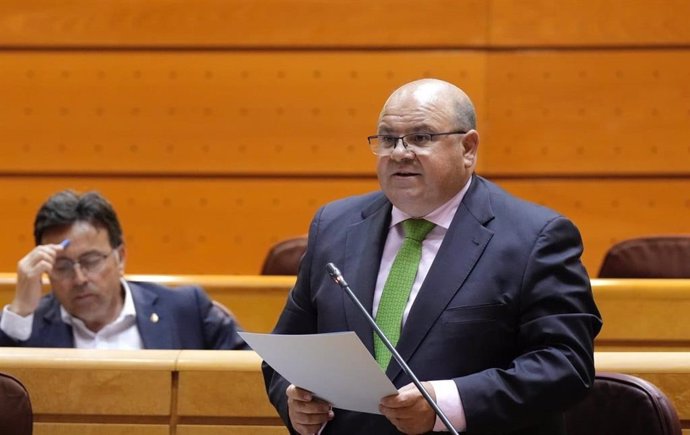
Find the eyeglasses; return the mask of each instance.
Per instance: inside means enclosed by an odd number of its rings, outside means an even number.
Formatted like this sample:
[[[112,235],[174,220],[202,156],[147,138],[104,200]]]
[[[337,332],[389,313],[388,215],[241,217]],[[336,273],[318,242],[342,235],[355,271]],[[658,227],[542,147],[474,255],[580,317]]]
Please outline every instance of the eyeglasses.
[[[50,273],[51,277],[60,280],[65,280],[74,278],[76,275],[76,267],[78,266],[84,275],[95,275],[102,271],[105,265],[105,260],[117,250],[115,248],[108,253],[93,252],[85,254],[76,260],[77,261],[65,258],[58,259],[55,263]]]
[[[454,132],[432,133],[413,133],[401,136],[383,135],[374,135],[368,137],[368,142],[373,153],[379,156],[386,156],[391,155],[400,140],[404,148],[416,154],[423,154],[428,152],[432,147],[434,143],[434,138],[438,136],[444,136],[458,134],[466,134],[466,131],[452,131]]]

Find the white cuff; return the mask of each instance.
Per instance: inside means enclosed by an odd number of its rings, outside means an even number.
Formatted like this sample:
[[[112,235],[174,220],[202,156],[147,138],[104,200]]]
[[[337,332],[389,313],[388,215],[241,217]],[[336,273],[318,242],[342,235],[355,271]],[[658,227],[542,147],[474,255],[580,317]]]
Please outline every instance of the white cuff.
[[[3,313],[0,319],[0,329],[7,335],[15,340],[24,341],[28,339],[31,336],[33,323],[34,314],[32,313],[24,317],[10,310],[8,304],[3,309]]]
[[[453,380],[442,380],[440,381],[430,381],[434,389],[437,405],[444,413],[455,429],[459,432],[463,432],[466,428],[466,423],[464,411],[457,386]],[[447,432],[448,430],[442,421],[437,415],[433,431],[443,431]]]

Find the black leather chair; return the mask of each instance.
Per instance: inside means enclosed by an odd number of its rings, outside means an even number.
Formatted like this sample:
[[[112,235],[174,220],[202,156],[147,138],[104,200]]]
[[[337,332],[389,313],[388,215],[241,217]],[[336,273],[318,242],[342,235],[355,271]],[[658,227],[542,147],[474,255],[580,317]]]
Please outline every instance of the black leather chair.
[[[280,241],[273,245],[269,251],[264,261],[261,271],[261,275],[296,275],[299,268],[299,264],[307,246],[307,235],[295,237]]]
[[[663,235],[634,238],[622,241],[611,247],[605,257],[599,272],[599,278],[690,278],[690,235]]]
[[[4,373],[0,373],[0,434],[5,435],[32,435],[33,415],[29,393],[21,382],[12,376]]]
[[[626,374],[598,372],[593,388],[585,399],[566,412],[566,434],[572,435],[682,435],[680,422],[673,404],[656,386],[642,379]]]

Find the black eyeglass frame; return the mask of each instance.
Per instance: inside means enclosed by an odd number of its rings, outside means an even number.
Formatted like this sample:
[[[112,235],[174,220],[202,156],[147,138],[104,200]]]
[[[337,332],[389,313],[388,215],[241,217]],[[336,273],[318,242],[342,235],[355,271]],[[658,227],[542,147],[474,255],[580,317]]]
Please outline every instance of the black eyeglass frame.
[[[429,136],[429,142],[433,141],[434,137],[439,136],[444,136],[458,134],[466,134],[469,132],[461,130],[456,131],[436,133],[426,133],[422,132],[410,133],[402,136],[382,135],[376,135],[368,136],[367,139],[370,146],[372,152],[376,155],[388,155],[392,153],[400,140],[404,148],[407,150],[409,146],[418,147],[418,145],[411,145],[407,143],[405,138],[412,136],[420,135]],[[375,148],[371,147],[373,140],[381,141],[381,138],[388,138],[395,139],[394,145],[390,148],[390,152],[379,154]]]

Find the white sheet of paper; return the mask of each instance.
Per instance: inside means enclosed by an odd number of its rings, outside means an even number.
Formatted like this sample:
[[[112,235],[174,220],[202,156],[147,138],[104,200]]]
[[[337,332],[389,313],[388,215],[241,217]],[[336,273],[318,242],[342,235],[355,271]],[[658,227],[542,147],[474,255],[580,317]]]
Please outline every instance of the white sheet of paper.
[[[362,412],[379,414],[378,407],[381,398],[397,393],[397,390],[353,331],[347,332],[306,335],[286,335],[239,332],[240,336],[275,370],[291,383],[310,391],[319,397],[329,402],[336,408]]]

